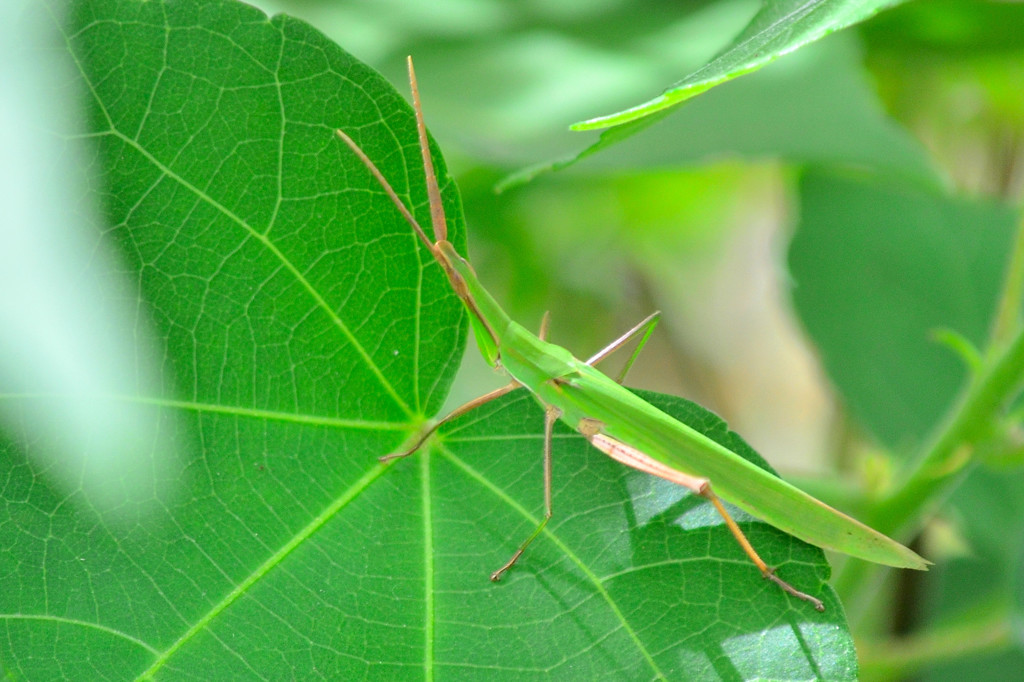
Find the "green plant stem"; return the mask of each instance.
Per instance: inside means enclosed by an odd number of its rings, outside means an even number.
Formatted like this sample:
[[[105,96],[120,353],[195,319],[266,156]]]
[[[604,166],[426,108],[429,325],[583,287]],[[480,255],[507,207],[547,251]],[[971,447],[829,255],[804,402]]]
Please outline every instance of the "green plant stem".
[[[997,411],[1016,393],[1024,375],[1024,333],[1020,332],[1011,344],[972,381],[964,398],[933,444],[911,469],[910,473],[896,490],[877,504],[868,515],[867,522],[883,533],[900,535],[913,530],[914,523],[923,515],[929,502],[939,499],[971,462],[974,446],[987,432]],[[863,562],[849,562],[836,578],[835,587],[844,599],[856,598],[868,575],[868,566]]]
[[[870,519],[882,532],[893,533],[906,529],[920,513],[929,500],[937,496],[958,473],[971,461],[974,447],[991,426],[999,408],[1014,396],[1024,375],[1024,332],[1020,324],[1020,313],[1024,288],[1024,219],[1019,224],[988,350],[985,355],[983,367],[973,378],[961,403],[931,446],[911,469],[911,473],[900,487],[875,507]]]
[[[1019,224],[993,326],[991,339],[980,368],[973,377],[956,409],[930,445],[909,469],[901,484],[879,502],[867,515],[868,523],[883,533],[900,536],[912,533],[930,504],[934,504],[952,489],[954,482],[967,471],[977,444],[992,427],[1000,408],[1016,394],[1024,377],[1024,329],[1021,325],[1021,308],[1024,303],[1024,216]],[[835,588],[848,603],[863,603],[862,595],[871,578],[873,568],[864,562],[846,563],[834,582]]]
[[[1024,375],[1024,333],[1018,332],[1017,336],[1001,355],[970,386],[966,396],[947,427],[914,468],[912,474],[898,490],[876,507],[872,520],[886,532],[898,532],[913,520],[918,511],[970,462],[974,446],[988,431],[997,412],[1017,391]]]

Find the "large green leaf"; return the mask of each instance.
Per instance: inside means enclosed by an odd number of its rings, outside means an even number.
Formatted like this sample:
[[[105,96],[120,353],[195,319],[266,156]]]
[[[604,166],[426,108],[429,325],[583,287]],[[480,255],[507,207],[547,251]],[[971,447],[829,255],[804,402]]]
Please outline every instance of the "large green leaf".
[[[463,418],[426,451],[384,467],[377,462],[440,407],[460,355],[466,327],[458,304],[381,189],[331,132],[341,126],[356,138],[422,219],[426,202],[411,110],[384,80],[302,22],[226,2],[124,2],[76,2],[59,26],[87,101],[94,195],[105,215],[94,242],[115,248],[130,274],[138,317],[156,330],[165,393],[119,398],[159,405],[164,432],[183,452],[183,468],[157,481],[178,492],[138,491],[158,502],[147,516],[115,521],[91,509],[79,491],[56,485],[17,423],[18,407],[34,399],[21,393],[3,396],[13,408],[0,452],[0,666],[15,679],[503,679],[853,679],[857,665],[841,607],[825,582],[830,572],[820,551],[738,513],[752,541],[785,578],[825,599],[828,611],[821,615],[762,580],[709,507],[672,485],[616,465],[573,434],[559,431],[555,449],[555,520],[502,584],[486,580],[538,521],[541,508],[540,407],[516,395]],[[743,456],[764,462],[715,416],[681,399],[649,395],[650,399]],[[444,191],[457,245],[463,242],[461,214],[453,184]]]

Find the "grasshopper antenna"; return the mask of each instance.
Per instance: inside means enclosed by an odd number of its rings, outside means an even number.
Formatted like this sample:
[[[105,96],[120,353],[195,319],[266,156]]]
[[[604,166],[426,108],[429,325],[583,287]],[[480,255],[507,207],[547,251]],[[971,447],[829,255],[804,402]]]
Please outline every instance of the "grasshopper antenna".
[[[435,169],[432,160],[412,60],[409,56],[408,64],[420,150],[424,164],[424,171],[430,205],[433,230],[437,241],[431,241],[410,211],[402,201],[379,169],[352,138],[342,130],[336,129],[336,134],[360,160],[377,180],[401,214],[444,270],[454,291],[469,309],[472,315],[480,322],[497,345],[498,337],[487,320],[483,316],[476,302],[470,294],[464,278],[452,264],[452,257],[461,259],[447,240],[447,226]],[[466,267],[471,269],[467,262]]]
[[[354,153],[378,181],[401,214],[412,227],[417,235],[432,253],[436,253],[436,247],[427,236],[415,218],[407,208],[384,176],[374,163],[363,151],[358,144],[341,129],[336,129],[335,133]]]
[[[427,248],[440,260],[436,243],[447,240],[447,224],[436,175],[430,152],[415,73],[411,55],[407,60],[420,148],[423,161],[431,213],[432,228],[436,242],[429,238],[378,168],[351,137],[340,129],[335,131],[337,135],[352,151],[375,177],[408,223],[412,226],[417,235]]]
[[[416,118],[420,148],[424,166],[425,176],[431,213],[431,219],[434,236],[436,241],[447,241],[447,224],[436,175],[430,152],[425,123],[411,54],[407,59],[407,64],[414,109]]]

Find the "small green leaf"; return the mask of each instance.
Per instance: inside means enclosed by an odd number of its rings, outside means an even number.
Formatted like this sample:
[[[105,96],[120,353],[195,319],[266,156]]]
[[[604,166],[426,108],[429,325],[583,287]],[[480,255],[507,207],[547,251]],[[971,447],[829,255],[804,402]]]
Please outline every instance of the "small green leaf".
[[[573,125],[574,130],[595,130],[626,124],[679,104],[718,85],[759,69],[783,55],[872,16],[883,9],[899,4],[903,0],[766,0],[761,9],[742,32],[715,58],[650,101],[616,113],[587,120]]]
[[[930,335],[933,340],[951,350],[962,360],[969,371],[975,374],[982,370],[982,359],[980,351],[971,341],[953,329],[945,328],[933,329]]]
[[[862,51],[854,36],[848,34],[813,44],[761,71],[757,75],[711,93],[681,108],[670,108],[602,132],[596,142],[572,154],[523,169],[501,180],[500,191],[528,182],[542,173],[581,164],[578,169],[605,173],[644,168],[674,168],[737,156],[747,160],[778,159],[791,163],[851,167],[897,176],[914,183],[943,187],[945,182],[921,146],[904,128],[894,124],[882,108],[874,85],[865,77]]]

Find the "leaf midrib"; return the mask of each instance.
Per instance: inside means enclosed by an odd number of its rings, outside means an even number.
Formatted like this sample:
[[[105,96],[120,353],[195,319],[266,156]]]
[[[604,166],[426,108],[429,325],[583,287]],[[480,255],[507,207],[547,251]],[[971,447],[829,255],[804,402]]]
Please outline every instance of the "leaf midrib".
[[[255,584],[280,563],[295,549],[308,539],[365,490],[388,469],[386,465],[377,464],[362,476],[333,502],[264,562],[199,619],[180,637],[162,652],[148,669],[139,675],[137,679],[150,679],[179,650],[195,635],[204,630],[219,615],[226,610]]]

